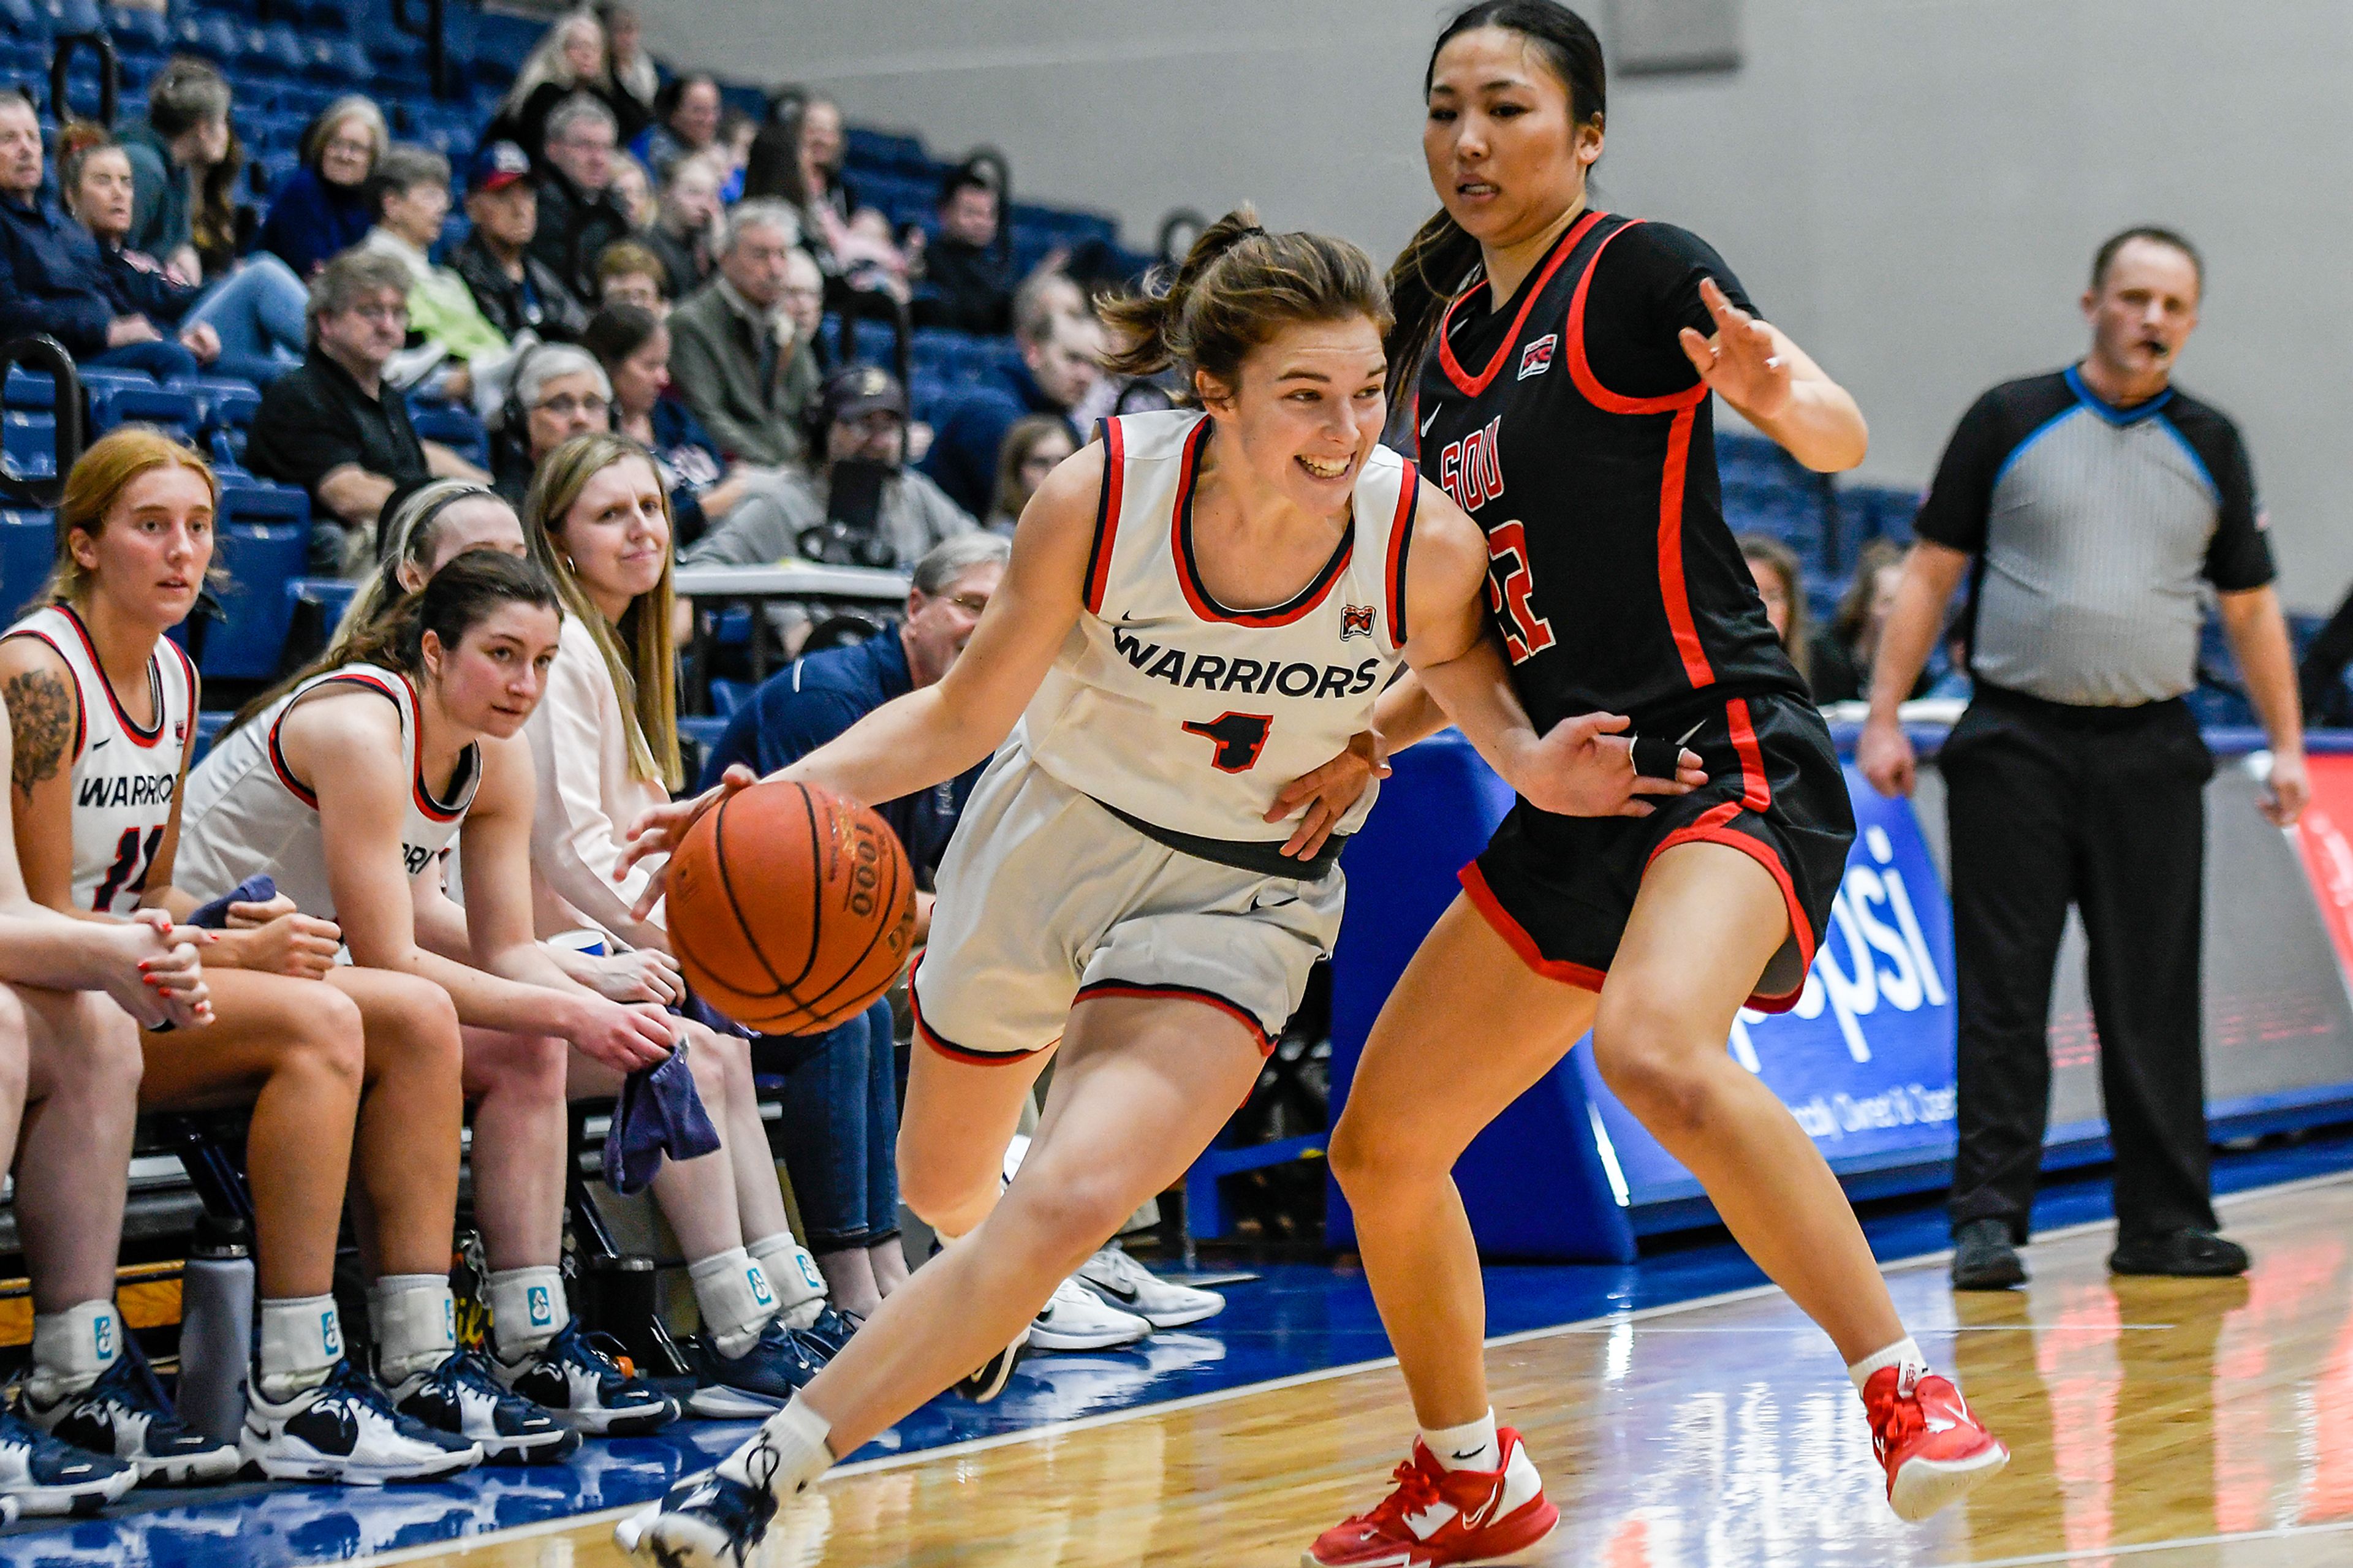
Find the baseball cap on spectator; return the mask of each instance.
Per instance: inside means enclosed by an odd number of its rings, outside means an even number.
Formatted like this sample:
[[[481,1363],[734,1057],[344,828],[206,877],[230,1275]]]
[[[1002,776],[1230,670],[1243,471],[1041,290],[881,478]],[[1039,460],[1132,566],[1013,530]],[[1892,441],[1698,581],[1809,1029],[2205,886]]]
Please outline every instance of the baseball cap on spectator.
[[[505,188],[517,182],[535,179],[530,159],[519,145],[510,141],[496,141],[484,145],[472,160],[468,172],[467,191],[470,195]]]
[[[878,366],[851,364],[838,371],[826,381],[820,392],[818,408],[819,429],[831,423],[856,419],[877,411],[891,411],[903,420],[910,416],[905,391],[895,376]]]

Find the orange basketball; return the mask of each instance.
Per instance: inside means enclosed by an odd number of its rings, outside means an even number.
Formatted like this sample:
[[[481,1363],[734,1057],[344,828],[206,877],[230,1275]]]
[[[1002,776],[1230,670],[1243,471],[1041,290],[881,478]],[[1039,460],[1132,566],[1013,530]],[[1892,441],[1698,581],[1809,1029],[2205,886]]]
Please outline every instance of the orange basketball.
[[[666,919],[671,947],[695,993],[725,1016],[765,1035],[801,1035],[821,1032],[859,1014],[887,989],[908,957],[913,929],[914,876],[895,834],[872,810],[824,791],[788,782],[767,782],[734,794],[697,820],[670,863]]]

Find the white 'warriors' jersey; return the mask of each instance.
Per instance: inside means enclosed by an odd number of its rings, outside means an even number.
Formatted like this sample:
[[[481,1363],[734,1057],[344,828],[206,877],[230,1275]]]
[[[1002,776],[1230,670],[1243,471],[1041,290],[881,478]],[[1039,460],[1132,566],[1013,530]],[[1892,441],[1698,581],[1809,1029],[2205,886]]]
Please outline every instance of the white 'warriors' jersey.
[[[152,724],[142,726],[127,713],[101,668],[85,625],[71,607],[52,605],[35,610],[8,628],[5,637],[32,637],[48,645],[66,663],[77,688],[79,716],[72,752],[72,898],[76,909],[126,915],[137,909],[151,866],[167,826],[195,713],[196,676],[185,654],[167,638],[158,638],[147,668],[154,700]]]
[[[1146,826],[1264,851],[1280,845],[1288,831],[1262,820],[1281,786],[1335,755],[1370,722],[1374,702],[1396,667],[1404,637],[1404,583],[1419,482],[1414,468],[1388,448],[1377,447],[1354,484],[1353,518],[1328,563],[1292,601],[1268,608],[1239,611],[1217,604],[1199,581],[1190,528],[1194,479],[1214,423],[1199,411],[1170,410],[1104,420],[1105,480],[1085,587],[1084,612],[1023,717],[1020,737],[1049,775]],[[1338,826],[1351,832],[1372,807],[1371,788]]]
[[[358,687],[385,696],[398,711],[410,786],[402,827],[404,869],[411,878],[424,870],[457,834],[480,779],[480,747],[466,748],[444,801],[427,791],[421,771],[421,731],[416,690],[406,675],[358,663],[313,677],[218,742],[190,775],[174,873],[174,884],[203,900],[219,897],[253,874],[268,873],[301,912],[322,919],[335,919],[315,795],[293,775],[280,749],[280,731],[290,708],[324,688]]]

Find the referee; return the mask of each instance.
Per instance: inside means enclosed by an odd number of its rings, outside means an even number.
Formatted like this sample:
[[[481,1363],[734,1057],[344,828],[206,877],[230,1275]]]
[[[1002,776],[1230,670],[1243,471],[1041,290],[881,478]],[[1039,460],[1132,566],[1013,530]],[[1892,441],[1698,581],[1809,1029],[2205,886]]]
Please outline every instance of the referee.
[[[2213,764],[2188,708],[2208,583],[2273,749],[2267,816],[2292,825],[2307,796],[2295,674],[2245,447],[2227,416],[2170,386],[2170,372],[2198,320],[2203,265],[2190,242],[2167,230],[2139,226],[2101,246],[2082,305],[2093,334],[2086,356],[2069,368],[2001,384],[1977,400],[1952,437],[1915,526],[1917,539],[1883,637],[1857,761],[1883,795],[1911,791],[1915,760],[1896,717],[1964,575],[1973,700],[1938,757],[1947,788],[1958,1006],[1958,1146],[1950,1205],[1957,1289],[2017,1285],[2048,1115],[2047,1018],[2057,952],[2071,903],[2083,919],[2114,1165],[2118,1237],[2109,1266],[2116,1273],[2228,1277],[2246,1270],[2247,1253],[2214,1233],[2200,1025],[2204,788]]]

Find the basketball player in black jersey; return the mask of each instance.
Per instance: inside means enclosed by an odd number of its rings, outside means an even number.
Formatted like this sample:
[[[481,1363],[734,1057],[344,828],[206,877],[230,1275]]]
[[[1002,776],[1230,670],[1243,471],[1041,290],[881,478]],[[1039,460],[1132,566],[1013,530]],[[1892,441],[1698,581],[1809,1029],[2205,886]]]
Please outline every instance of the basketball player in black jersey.
[[[1476,1247],[1449,1172],[1472,1138],[1592,1029],[1598,1068],[1622,1101],[1704,1185],[1736,1238],[1836,1342],[1864,1402],[1896,1512],[1922,1519],[1999,1468],[2008,1457],[1907,1337],[1841,1186],[1788,1109],[1725,1050],[1736,1010],[1794,1005],[1841,879],[1854,826],[1839,759],[1804,684],[1782,652],[1721,510],[1709,407],[1715,393],[1813,470],[1841,470],[1862,460],[1867,434],[1853,400],[1754,310],[1716,252],[1685,230],[1593,210],[1586,178],[1603,144],[1604,67],[1590,26],[1552,0],[1488,0],[1461,12],[1441,34],[1428,73],[1424,153],[1442,205],[1392,271],[1398,325],[1389,345],[1422,470],[1481,523],[1490,542],[1490,609],[1509,649],[1515,689],[1539,729],[1592,711],[1630,716],[1637,735],[1684,742],[1703,756],[1711,783],[1644,816],[1571,820],[1516,804],[1400,981],[1374,1028],[1329,1155],[1355,1211],[1366,1269],[1423,1428],[1394,1495],[1319,1538],[1307,1563],[1423,1568],[1516,1552],[1549,1530],[1556,1516],[1514,1433],[1496,1431],[1482,1365],[1483,1308]],[[1391,744],[1409,743],[1444,721],[1409,680],[1384,698],[1376,725]],[[1330,782],[1311,776],[1285,805]]]

